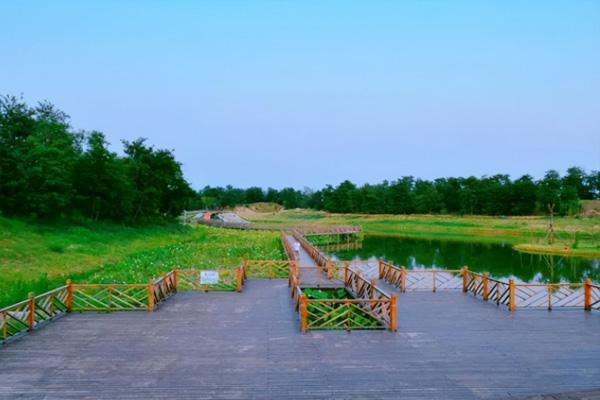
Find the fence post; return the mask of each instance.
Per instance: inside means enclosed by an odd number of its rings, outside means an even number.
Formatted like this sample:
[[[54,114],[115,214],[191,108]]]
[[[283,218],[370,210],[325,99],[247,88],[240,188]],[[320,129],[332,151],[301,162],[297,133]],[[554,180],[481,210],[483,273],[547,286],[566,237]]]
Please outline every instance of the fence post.
[[[465,266],[462,268],[463,284],[463,288],[462,288],[464,293],[467,293],[468,281],[468,268],[469,267]]]
[[[370,308],[374,308],[375,306],[374,299],[375,301],[375,288],[376,288],[374,279],[371,279],[370,282],[369,296],[371,300],[370,306],[372,307]]]
[[[178,279],[177,270],[175,267],[173,270],[173,287],[175,292],[177,292],[177,287]]]
[[[236,271],[236,278],[237,282],[236,289],[237,292],[241,292],[242,288],[242,281],[243,271],[242,266],[239,266]]]
[[[154,283],[152,279],[150,279],[147,289],[148,291],[148,312],[152,312],[154,309]]]
[[[514,311],[516,310],[515,297],[515,284],[513,279],[509,279],[509,311]]]
[[[349,267],[348,263],[344,263],[344,282],[345,286],[348,286],[348,279],[349,271]]]
[[[390,311],[390,317],[389,315],[390,323],[390,331],[395,332],[397,331],[397,295],[394,293],[391,294]]]
[[[584,310],[589,311],[591,310],[591,282],[590,278],[586,278],[584,285]]]
[[[402,265],[401,270],[401,285],[400,290],[402,293],[406,292],[406,270]]]
[[[381,258],[378,258],[378,279],[382,279],[383,275],[383,267]]]
[[[432,271],[432,281],[433,291],[435,294],[436,290],[436,271],[434,271],[436,270]]]
[[[307,317],[307,299],[305,295],[303,294],[300,298],[300,322],[301,332],[306,332],[308,328]]]
[[[35,320],[35,297],[33,292],[29,292],[28,297],[28,316],[27,316],[29,331],[32,331],[34,326]]]
[[[71,280],[70,279],[66,281],[67,291],[66,302],[66,306],[67,312],[71,312],[72,311],[73,299],[73,285]]]
[[[489,277],[487,272],[483,274],[483,291],[482,296],[484,301],[487,301],[489,296]]]
[[[332,279],[333,275],[333,263],[330,261],[326,261],[327,277],[328,279]]]
[[[243,276],[244,282],[247,279],[247,275],[248,261],[245,259],[242,260],[243,270]]]

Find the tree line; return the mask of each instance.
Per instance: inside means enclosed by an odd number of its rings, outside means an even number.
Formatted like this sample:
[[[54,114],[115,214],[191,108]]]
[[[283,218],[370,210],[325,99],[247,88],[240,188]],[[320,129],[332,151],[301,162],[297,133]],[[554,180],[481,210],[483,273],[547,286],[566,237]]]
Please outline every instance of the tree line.
[[[179,215],[183,209],[196,207],[197,195],[184,178],[179,164],[170,150],[156,149],[141,138],[131,142],[123,141],[123,157],[111,151],[102,132],[76,132],[69,126],[69,116],[48,102],[42,102],[32,108],[20,98],[12,96],[0,96],[0,212],[5,215],[18,215],[42,218],[75,217],[131,222],[136,222]]]
[[[571,166],[562,177],[556,170],[548,170],[543,178],[536,180],[528,174],[513,180],[507,175],[500,174],[492,176],[459,178],[454,177],[431,180],[416,179],[411,176],[405,176],[393,181],[384,181],[378,184],[366,184],[359,186],[347,180],[334,187],[329,185],[318,191],[307,189],[301,191],[291,188],[279,190],[271,188],[264,190],[258,187],[243,189],[231,187],[206,187],[199,192],[201,205],[205,208],[214,209],[266,201],[278,203],[287,208],[309,208],[337,213],[400,214],[424,213],[496,215],[529,215],[549,212],[548,206],[552,205],[555,213],[561,215],[574,215],[580,210],[580,200],[600,199],[600,173],[596,171],[587,172],[581,168]]]
[[[43,218],[78,217],[126,222],[133,222],[178,216],[185,209],[219,209],[260,202],[274,202],[289,208],[308,208],[340,213],[389,213],[396,214],[429,213],[502,215],[527,215],[548,212],[547,206],[552,204],[556,213],[565,215],[578,213],[581,199],[600,199],[600,173],[571,166],[562,177],[557,171],[551,170],[537,180],[528,175],[513,180],[507,175],[459,178],[441,178],[430,181],[407,176],[377,184],[357,185],[347,180],[336,186],[329,185],[317,191],[306,188],[301,191],[290,187],[282,189],[252,187],[244,189],[232,187],[205,187],[196,193],[184,178],[180,165],[170,150],[156,149],[143,139],[123,142],[123,156],[110,151],[105,136],[99,131],[84,132],[74,131],[69,124],[69,116],[47,101],[30,108],[21,98],[0,95],[0,213]]]

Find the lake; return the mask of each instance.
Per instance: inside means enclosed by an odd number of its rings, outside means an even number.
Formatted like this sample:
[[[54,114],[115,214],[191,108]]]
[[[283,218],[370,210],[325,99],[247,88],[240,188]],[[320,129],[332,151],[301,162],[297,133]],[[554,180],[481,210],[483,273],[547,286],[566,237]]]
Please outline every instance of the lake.
[[[511,277],[523,282],[581,282],[588,276],[595,282],[600,282],[600,259],[592,259],[523,253],[513,250],[510,244],[493,244],[405,238],[387,236],[365,235],[361,248],[349,250],[328,250],[329,254],[341,260],[366,259],[380,257],[396,265],[412,269],[431,268],[458,269],[466,265],[471,270],[478,272],[489,272],[491,277],[507,279]]]

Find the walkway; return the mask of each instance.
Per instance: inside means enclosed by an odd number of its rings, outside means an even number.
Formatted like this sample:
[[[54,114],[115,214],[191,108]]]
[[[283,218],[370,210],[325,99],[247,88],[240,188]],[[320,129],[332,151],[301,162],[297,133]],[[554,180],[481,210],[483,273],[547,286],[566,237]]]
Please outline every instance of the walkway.
[[[306,250],[301,247],[300,250],[298,264],[300,268],[300,278],[301,286],[306,287],[314,287],[333,288],[344,287],[343,282],[340,281],[327,279],[327,275],[319,269],[316,263]],[[286,235],[286,239],[292,246],[296,241],[292,235]]]
[[[386,331],[349,333],[326,331],[301,334],[285,280],[249,280],[242,293],[179,293],[153,313],[129,312],[106,314],[88,313],[71,315],[0,349],[0,399],[208,399],[336,399],[490,399],[546,393],[587,390],[600,387],[600,317],[581,311],[522,311],[509,313],[459,293],[406,293],[399,298],[399,331],[395,334]]]

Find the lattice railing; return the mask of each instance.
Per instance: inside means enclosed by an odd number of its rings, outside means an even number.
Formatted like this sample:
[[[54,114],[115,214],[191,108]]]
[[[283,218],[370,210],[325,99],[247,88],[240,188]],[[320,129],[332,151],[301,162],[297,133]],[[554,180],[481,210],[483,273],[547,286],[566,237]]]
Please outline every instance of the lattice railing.
[[[153,291],[153,302],[155,305],[161,303],[167,299],[172,295],[176,293],[177,289],[177,271],[173,270],[166,274],[165,274],[159,279],[153,282],[152,281]]]
[[[68,308],[69,290],[68,286],[63,286],[37,296],[30,295],[28,299],[0,310],[0,342],[7,340],[20,334],[34,329],[43,322],[51,320],[67,312]]]
[[[385,329],[386,324],[378,318],[378,315],[371,312],[372,309],[382,308],[389,305],[389,301],[381,300],[375,300],[368,303],[361,300],[306,300],[305,304],[306,314],[306,322],[303,327],[303,331],[320,329],[339,330]]]
[[[463,271],[463,291],[471,293],[476,297],[480,297],[483,301],[492,301],[496,303],[496,305],[506,305],[509,309],[513,309],[515,302],[511,295],[511,282],[513,281],[506,282],[491,278],[489,278],[488,274],[482,274],[471,272],[466,267]]]
[[[176,270],[177,275],[177,291],[202,291],[206,292],[211,291],[241,291],[243,283],[243,267],[241,266],[237,268],[218,270],[219,279],[218,283],[212,284],[201,283],[201,270],[195,269],[180,269]]]
[[[435,292],[438,290],[458,290],[463,289],[462,270],[449,270],[433,269],[409,270],[403,267],[398,267],[379,259],[378,269],[379,273],[379,278],[400,289],[400,292],[413,291],[431,291]]]
[[[243,266],[246,278],[272,279],[277,278],[288,278],[289,274],[289,268],[293,261],[283,260],[247,260],[243,262]]]
[[[152,302],[152,286],[143,284],[74,284],[72,298],[72,311],[115,311],[138,310],[152,310],[154,306]]]
[[[600,311],[600,285],[596,285],[592,284],[588,279],[586,282],[588,292],[587,297],[588,300],[586,306],[586,310],[592,310],[592,309]]]

